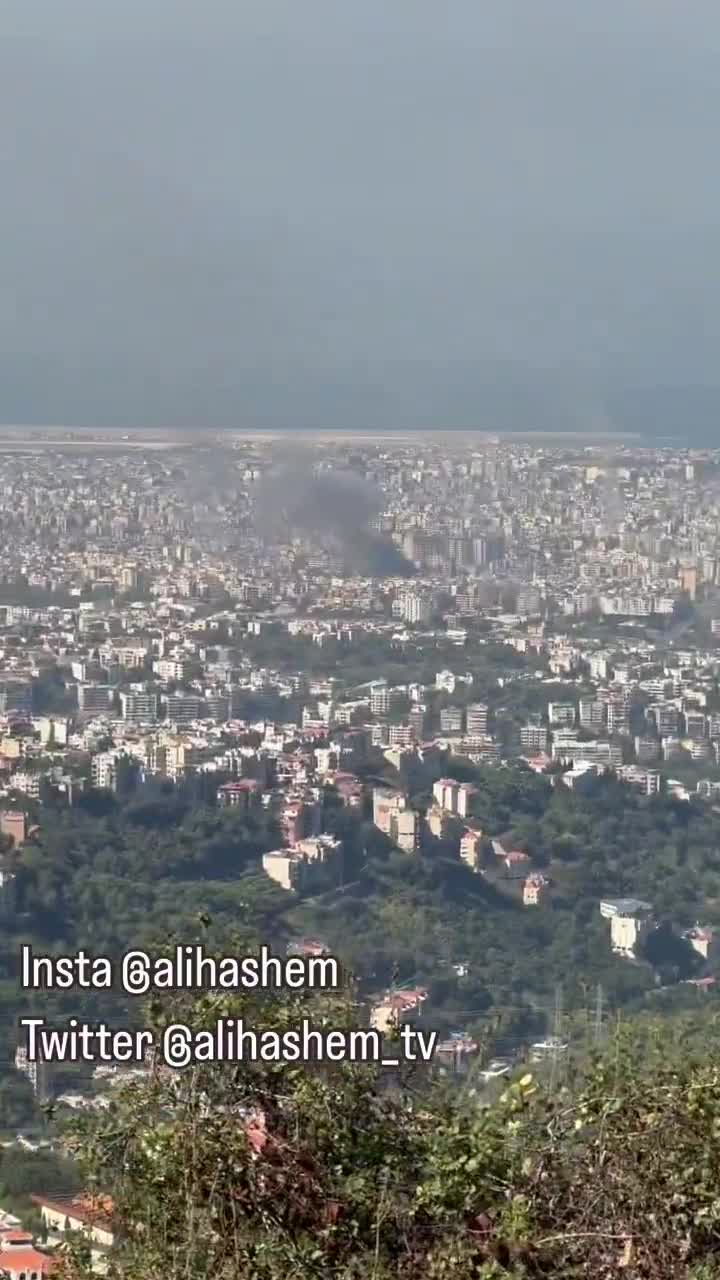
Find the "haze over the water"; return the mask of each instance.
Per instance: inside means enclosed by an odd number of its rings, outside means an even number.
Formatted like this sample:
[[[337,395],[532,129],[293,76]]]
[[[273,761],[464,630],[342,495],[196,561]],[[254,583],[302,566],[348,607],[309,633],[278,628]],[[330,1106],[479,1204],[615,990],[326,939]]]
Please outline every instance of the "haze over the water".
[[[713,143],[720,111],[720,8],[714,0],[447,0],[205,0],[129,0],[108,6],[95,0],[4,0],[0,49],[2,193],[0,204],[0,422],[136,426],[524,429],[681,433],[716,444],[720,412],[720,184]]]

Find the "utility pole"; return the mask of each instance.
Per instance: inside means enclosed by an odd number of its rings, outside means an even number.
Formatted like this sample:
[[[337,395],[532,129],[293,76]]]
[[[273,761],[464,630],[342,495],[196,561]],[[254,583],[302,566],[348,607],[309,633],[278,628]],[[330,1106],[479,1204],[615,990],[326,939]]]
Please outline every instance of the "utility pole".
[[[556,1089],[558,1073],[561,1037],[563,1006],[563,995],[562,984],[557,984],[555,992],[555,1008],[553,1024],[553,1037],[555,1042],[552,1049],[550,1087],[551,1094]]]
[[[595,1021],[594,1026],[594,1044],[597,1049],[603,1041],[603,1012],[604,994],[602,984],[598,982],[596,993]]]

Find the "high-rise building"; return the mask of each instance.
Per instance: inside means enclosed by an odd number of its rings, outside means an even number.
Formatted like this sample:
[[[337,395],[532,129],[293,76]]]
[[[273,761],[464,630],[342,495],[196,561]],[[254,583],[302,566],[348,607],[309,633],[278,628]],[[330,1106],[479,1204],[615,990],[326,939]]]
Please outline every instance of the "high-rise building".
[[[388,713],[390,706],[390,694],[388,684],[383,680],[372,683],[370,691],[370,707],[372,715],[377,716],[382,716]]]
[[[411,725],[405,724],[403,725],[391,725],[389,728],[389,746],[410,746],[414,739],[414,732]]]
[[[516,611],[519,615],[532,616],[540,614],[541,610],[541,597],[540,593],[536,588],[530,587],[525,587],[518,593],[516,603]]]
[[[685,736],[689,739],[700,741],[707,737],[708,725],[708,718],[703,712],[687,710],[684,715],[685,723]]]
[[[118,786],[119,771],[129,763],[129,758],[123,750],[115,748],[111,750],[95,754],[91,761],[91,773],[92,783],[95,788],[116,791]]]
[[[475,537],[472,542],[472,546],[473,560],[475,565],[480,566],[486,563],[487,559],[487,543],[485,537]]]
[[[477,788],[470,784],[465,783],[461,783],[458,788],[457,793],[457,812],[460,817],[465,818],[469,817],[472,812],[476,795],[478,794]]]
[[[472,829],[467,829],[462,836],[460,843],[460,857],[473,871],[477,871],[478,867],[483,836],[481,831]]]
[[[487,733],[488,719],[488,709],[487,705],[480,703],[468,704],[466,711],[466,731],[468,735],[475,736],[483,736]]]
[[[443,809],[452,813],[458,812],[458,798],[459,784],[455,779],[443,778],[435,782],[433,786],[433,796],[438,806]]]
[[[224,722],[228,720],[230,711],[229,699],[226,695],[218,694],[207,694],[205,700],[207,714],[209,718],[217,722]]]
[[[432,602],[428,597],[415,592],[407,592],[400,596],[398,603],[398,615],[408,624],[424,624],[430,621],[432,614]]]
[[[677,707],[670,703],[659,703],[649,707],[646,713],[647,718],[654,722],[658,735],[662,737],[678,734],[680,725],[680,715]]]
[[[603,653],[591,655],[589,661],[590,675],[592,680],[597,681],[603,681],[608,678],[609,664],[607,655]]]
[[[640,764],[650,763],[658,759],[660,752],[660,744],[657,739],[646,737],[636,736],[634,741],[636,758]]]
[[[575,703],[548,702],[548,718],[551,725],[557,725],[570,727],[574,726],[576,717]]]
[[[580,699],[579,706],[579,717],[581,727],[586,730],[600,732],[604,727],[606,720],[606,704],[598,699]]]
[[[548,740],[548,731],[545,726],[529,724],[521,727],[520,732],[520,739],[521,747],[526,750],[543,751],[546,749]]]
[[[187,725],[203,717],[206,710],[204,700],[198,696],[170,694],[165,699],[167,721],[180,726]]]
[[[13,711],[23,714],[32,714],[32,685],[29,681],[13,680],[5,680],[0,685],[0,713],[4,714]]]
[[[408,721],[414,736],[417,740],[422,740],[425,732],[426,712],[426,708],[424,704],[416,703],[411,709],[408,716]]]
[[[420,828],[418,813],[410,808],[404,808],[393,815],[391,826],[391,837],[399,848],[406,852],[414,852],[418,848]]]
[[[630,728],[630,711],[629,704],[620,699],[610,699],[607,704],[607,730],[609,734],[620,735],[625,735],[629,734]]]
[[[697,595],[698,577],[698,572],[696,566],[688,566],[681,568],[679,577],[682,590],[687,593],[691,600],[695,600]]]
[[[440,711],[440,729],[442,733],[461,733],[463,726],[463,712],[461,708],[448,707],[444,708]]]
[[[96,715],[108,714],[113,691],[109,684],[94,684],[80,683],[77,687],[78,708],[83,714]]]
[[[457,537],[448,539],[448,554],[452,563],[458,568],[468,567],[474,563],[475,554],[474,541],[468,538],[462,537]]]
[[[410,808],[404,794],[383,788],[375,788],[373,792],[373,821],[375,826],[392,840],[400,848],[407,852],[413,852],[417,847],[419,839],[420,825],[418,812]]]
[[[158,699],[156,694],[147,692],[129,692],[121,691],[120,698],[123,719],[129,723],[135,724],[154,723],[157,719]]]

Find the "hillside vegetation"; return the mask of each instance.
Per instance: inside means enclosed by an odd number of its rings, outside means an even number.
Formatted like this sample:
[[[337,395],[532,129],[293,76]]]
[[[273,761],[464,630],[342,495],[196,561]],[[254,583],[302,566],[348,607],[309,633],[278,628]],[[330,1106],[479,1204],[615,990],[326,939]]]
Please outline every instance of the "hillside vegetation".
[[[118,1250],[111,1274],[118,1280],[464,1280],[529,1280],[536,1277],[623,1277],[630,1280],[716,1280],[720,1273],[720,1070],[716,1064],[716,1029],[705,1021],[699,1050],[681,1022],[620,1027],[603,1055],[562,1089],[549,1089],[524,1072],[488,1107],[471,1090],[449,1090],[414,1071],[391,1077],[369,1066],[196,1065],[179,1074],[154,1073],[145,1083],[128,1086],[101,1121],[86,1121],[73,1140],[88,1182],[113,1194]],[[242,1016],[257,1029],[283,1031],[307,1015],[336,1027],[351,1025],[355,1012],[345,996],[244,998],[207,995],[162,1011],[150,1007],[150,1022],[182,1021],[196,1028],[212,1026],[219,1016]],[[67,1261],[73,1280],[89,1275],[79,1255]]]

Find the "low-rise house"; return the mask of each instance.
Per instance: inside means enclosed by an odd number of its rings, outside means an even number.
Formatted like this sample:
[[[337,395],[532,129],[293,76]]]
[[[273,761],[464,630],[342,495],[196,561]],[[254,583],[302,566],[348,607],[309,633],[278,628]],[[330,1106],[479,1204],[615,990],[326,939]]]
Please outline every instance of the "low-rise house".
[[[531,872],[524,881],[523,886],[523,905],[528,906],[540,905],[539,904],[549,884],[547,879],[541,872]]]
[[[321,957],[330,955],[330,950],[326,944],[317,939],[302,938],[297,940],[289,942],[286,948],[286,955],[305,958],[312,957]]]
[[[85,1194],[67,1198],[32,1194],[31,1200],[40,1210],[42,1220],[47,1232],[47,1237],[49,1245],[59,1245],[70,1235],[82,1236],[90,1246],[92,1269],[102,1274],[106,1267],[108,1251],[113,1247],[114,1233],[112,1222],[113,1204],[110,1197]]]
[[[639,790],[643,795],[650,796],[659,794],[661,786],[661,779],[658,771],[642,769],[635,765],[628,765],[616,770],[619,779],[628,783]]]
[[[343,842],[326,834],[297,841],[291,848],[264,852],[262,861],[263,869],[282,889],[302,891],[311,880],[313,869],[323,865],[340,854]]]
[[[435,1050],[435,1057],[441,1066],[451,1069],[457,1073],[465,1072],[468,1068],[469,1061],[478,1050],[478,1044],[469,1036],[461,1032],[453,1033],[445,1040],[437,1044]]]
[[[537,1063],[563,1055],[568,1051],[569,1045],[560,1038],[555,1036],[548,1036],[544,1040],[534,1043],[531,1047],[531,1061]]]
[[[401,1021],[419,1008],[426,999],[428,994],[425,989],[418,988],[388,993],[384,998],[372,1007],[370,1022],[372,1028],[382,1033],[386,1033],[393,1028],[398,1026]]]
[[[7,1230],[0,1232],[0,1276],[5,1280],[40,1280],[59,1268],[59,1261],[48,1254],[37,1249],[34,1245],[32,1234],[19,1230]]]
[[[530,769],[536,773],[544,773],[552,762],[552,758],[544,752],[530,757],[524,755],[522,758]]]
[[[632,898],[625,899],[607,899],[600,902],[600,914],[610,921],[611,945],[614,952],[626,958],[635,958],[638,945],[645,939],[654,926],[651,904]]]
[[[268,851],[263,854],[262,863],[263,869],[270,878],[282,888],[289,891],[298,887],[302,869],[302,862],[290,849]]]
[[[574,789],[575,785],[583,779],[597,776],[600,770],[598,765],[585,761],[580,761],[566,770],[561,774],[552,776],[552,785],[555,785],[559,782],[570,789]]]
[[[681,935],[690,945],[697,954],[701,956],[704,961],[709,962],[717,960],[720,949],[720,935],[710,926],[702,926],[697,924],[692,928],[687,930]]]
[[[11,788],[16,791],[22,793],[32,799],[38,800],[40,796],[41,782],[41,777],[39,773],[34,773],[24,770],[18,770],[12,775],[11,784]]]

